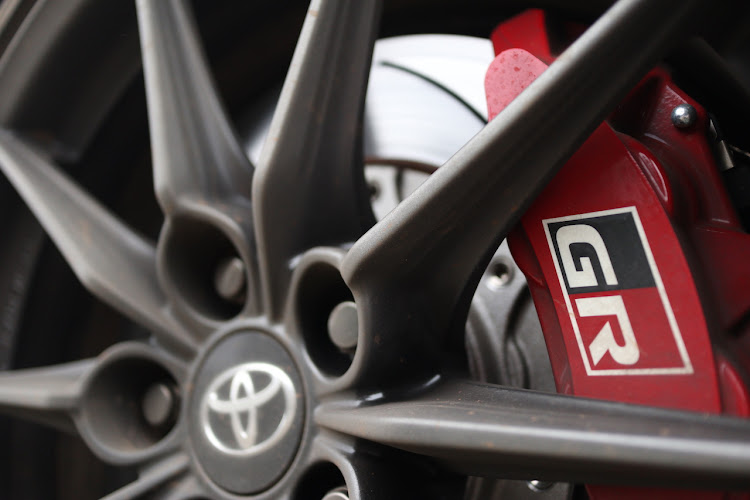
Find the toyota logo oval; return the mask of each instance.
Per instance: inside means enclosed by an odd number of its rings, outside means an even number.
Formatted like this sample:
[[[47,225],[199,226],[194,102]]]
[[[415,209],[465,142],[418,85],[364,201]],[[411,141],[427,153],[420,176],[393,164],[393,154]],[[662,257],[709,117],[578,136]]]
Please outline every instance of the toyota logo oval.
[[[216,448],[224,453],[236,456],[250,456],[259,454],[269,449],[279,442],[289,430],[292,425],[297,408],[296,393],[293,382],[283,370],[272,364],[261,362],[252,362],[235,366],[219,374],[208,386],[200,406],[200,414],[201,425],[208,440]],[[278,423],[274,426],[272,422],[270,427],[272,431],[268,432],[269,425],[260,426],[264,416],[264,407],[273,401],[283,401],[283,408],[279,416],[278,412],[274,413],[273,418],[278,418]],[[229,425],[229,429],[220,429],[224,432],[217,432],[216,427]]]

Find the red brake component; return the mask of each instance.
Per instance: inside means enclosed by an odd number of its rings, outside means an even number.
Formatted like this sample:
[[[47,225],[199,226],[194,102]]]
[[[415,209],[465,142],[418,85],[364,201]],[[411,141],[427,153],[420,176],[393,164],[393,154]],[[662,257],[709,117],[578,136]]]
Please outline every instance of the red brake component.
[[[559,393],[713,413],[749,414],[750,398],[745,378],[750,350],[750,333],[743,321],[750,312],[750,236],[743,230],[722,183],[706,135],[709,125],[705,110],[679,89],[665,71],[654,70],[631,92],[606,123],[602,123],[539,196],[509,237],[510,250],[526,277],[541,321]],[[555,59],[549,48],[542,11],[529,11],[500,25],[492,37],[498,55],[488,70],[486,84],[489,114],[492,120]],[[592,499],[645,497],[652,498],[724,498],[724,493],[708,492],[687,493],[595,486],[587,488]],[[698,118],[690,128],[680,130],[671,123],[671,110],[684,103],[696,109]]]

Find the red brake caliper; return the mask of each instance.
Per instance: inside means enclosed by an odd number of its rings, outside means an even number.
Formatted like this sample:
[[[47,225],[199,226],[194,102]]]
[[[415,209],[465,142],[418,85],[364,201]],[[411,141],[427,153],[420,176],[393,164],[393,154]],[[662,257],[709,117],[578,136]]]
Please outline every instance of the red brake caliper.
[[[708,119],[703,108],[680,90],[665,71],[655,69],[636,87],[604,124],[600,125],[541,194],[509,237],[511,252],[527,278],[542,325],[559,393],[698,411],[748,416],[750,407],[747,386],[740,374],[748,368],[750,289],[750,235],[743,231],[726,193],[707,139]],[[490,119],[495,117],[554,60],[544,28],[544,13],[533,9],[500,25],[492,37],[497,56],[487,72],[486,87]],[[638,490],[640,498],[723,498],[723,493],[696,493]],[[635,492],[630,488],[589,486],[589,495],[596,499],[632,498]],[[671,111],[682,104],[694,107],[698,118],[687,128],[676,128],[671,119]]]

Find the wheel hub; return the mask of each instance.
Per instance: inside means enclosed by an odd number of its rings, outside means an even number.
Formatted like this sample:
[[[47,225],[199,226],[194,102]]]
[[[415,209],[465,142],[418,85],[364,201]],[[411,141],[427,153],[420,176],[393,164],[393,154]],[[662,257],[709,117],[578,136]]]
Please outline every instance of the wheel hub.
[[[302,380],[296,365],[288,351],[268,333],[257,330],[241,330],[220,338],[197,365],[194,388],[190,398],[190,436],[197,461],[210,479],[220,487],[234,493],[245,494],[255,493],[268,488],[282,476],[296,455],[304,427],[305,401]]]

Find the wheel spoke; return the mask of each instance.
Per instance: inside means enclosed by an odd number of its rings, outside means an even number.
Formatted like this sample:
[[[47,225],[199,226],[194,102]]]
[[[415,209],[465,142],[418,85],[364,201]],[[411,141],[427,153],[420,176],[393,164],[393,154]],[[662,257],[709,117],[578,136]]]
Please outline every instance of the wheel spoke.
[[[380,403],[360,407],[346,402],[325,403],[315,411],[315,420],[321,425],[330,429],[445,461],[462,472],[469,474],[531,479],[560,480],[591,483],[631,484],[728,489],[750,487],[750,423],[744,420],[520,390],[471,382],[452,382],[439,385],[410,400]]]
[[[255,201],[255,219],[265,298],[268,313],[274,318],[280,312],[288,284],[289,260],[305,250],[318,245],[334,245],[354,241],[371,223],[372,215],[364,182],[361,153],[361,121],[373,46],[379,20],[380,0],[314,0],[311,5],[282,91],[261,158],[253,190]]]
[[[85,360],[76,362],[49,367],[22,370],[0,373],[0,414],[2,414],[51,426],[68,431],[74,431],[74,426],[71,414],[76,410],[81,395],[82,381],[95,365],[94,360]]]
[[[102,498],[102,500],[130,500],[140,498],[144,498],[163,486],[176,476],[187,470],[189,463],[188,457],[182,454],[178,454],[163,460],[155,464],[142,472],[137,480]]]
[[[677,42],[706,2],[674,0],[655,3],[644,0],[620,0],[510,105],[418,189],[354,244],[343,263],[342,273],[360,307],[365,307],[360,325],[368,345],[360,345],[362,359],[374,372],[391,373],[384,365],[397,369],[413,364],[403,359],[424,359],[427,345],[450,331],[463,331],[470,297],[495,248],[556,171],[604,118],[610,109],[665,52],[670,43]],[[430,319],[426,323],[414,324],[421,315]],[[379,346],[371,345],[377,335]],[[413,349],[411,357],[404,349]],[[408,340],[413,346],[402,346]]]
[[[138,0],[137,6],[147,98],[156,195],[165,213],[169,215],[185,205],[235,201],[241,203],[249,200],[252,183],[253,168],[241,147],[221,103],[212,79],[187,2],[182,0]]]
[[[58,169],[45,155],[10,132],[0,130],[0,168],[19,193],[65,258],[83,285],[94,295],[152,331],[165,344],[186,351],[191,347],[188,338],[167,312],[166,302],[156,278],[155,252],[152,244],[126,226]]]

